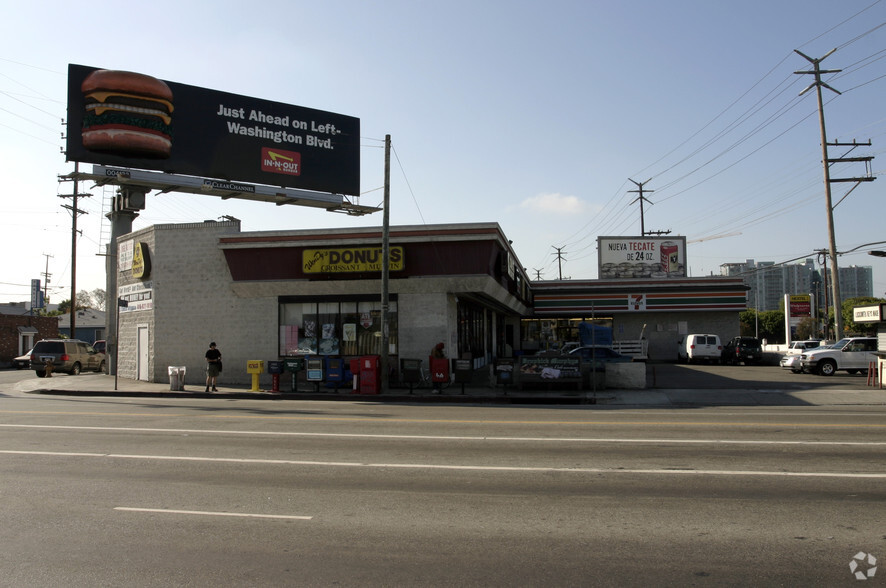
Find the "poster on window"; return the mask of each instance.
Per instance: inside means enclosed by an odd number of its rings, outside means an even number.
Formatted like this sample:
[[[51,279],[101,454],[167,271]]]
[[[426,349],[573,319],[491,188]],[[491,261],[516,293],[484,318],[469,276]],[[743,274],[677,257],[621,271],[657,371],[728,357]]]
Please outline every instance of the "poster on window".
[[[322,355],[335,355],[339,353],[339,340],[336,334],[335,323],[323,323],[321,331],[321,336],[319,344],[319,353]]]

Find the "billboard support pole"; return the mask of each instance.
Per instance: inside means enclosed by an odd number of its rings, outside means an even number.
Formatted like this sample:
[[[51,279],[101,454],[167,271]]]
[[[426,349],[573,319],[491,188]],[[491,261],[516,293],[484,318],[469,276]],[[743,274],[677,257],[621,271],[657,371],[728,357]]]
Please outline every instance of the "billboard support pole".
[[[140,209],[144,207],[144,197],[148,189],[137,186],[127,186],[120,189],[114,198],[112,211],[106,215],[111,225],[111,234],[106,253],[106,300],[114,299],[116,307],[119,303],[119,294],[117,284],[118,270],[118,241],[122,236],[132,232],[133,221],[139,214],[131,205],[141,203]],[[117,376],[118,350],[119,346],[118,327],[117,321],[112,320],[111,313],[106,313],[106,325],[108,354],[108,374]],[[119,312],[119,306],[115,313]]]

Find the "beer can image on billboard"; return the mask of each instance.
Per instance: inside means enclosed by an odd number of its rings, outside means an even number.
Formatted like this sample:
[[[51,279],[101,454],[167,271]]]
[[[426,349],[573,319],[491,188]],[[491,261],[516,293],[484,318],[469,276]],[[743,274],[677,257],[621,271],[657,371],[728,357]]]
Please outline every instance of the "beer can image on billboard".
[[[660,258],[661,262],[661,270],[666,273],[670,274],[679,271],[679,256],[677,244],[671,241],[666,241],[661,244],[660,249],[661,254]]]

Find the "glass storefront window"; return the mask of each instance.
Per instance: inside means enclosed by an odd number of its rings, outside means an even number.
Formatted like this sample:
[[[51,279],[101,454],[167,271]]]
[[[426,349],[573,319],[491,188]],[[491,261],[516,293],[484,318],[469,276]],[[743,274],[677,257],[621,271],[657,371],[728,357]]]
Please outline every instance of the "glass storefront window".
[[[612,327],[612,317],[596,318],[586,318],[560,319],[522,319],[521,324],[521,339],[524,350],[540,350],[559,349],[565,342],[579,342],[579,323],[585,322],[600,326]]]
[[[318,303],[318,323],[317,327],[318,345],[319,355],[338,355],[340,351],[341,332],[339,312],[339,303],[335,302]]]
[[[288,302],[280,301],[280,356],[286,356],[307,354],[356,356],[363,355],[380,355],[382,339],[381,316],[381,301]],[[396,301],[390,301],[388,313],[390,353],[397,354],[397,336],[398,322]]]

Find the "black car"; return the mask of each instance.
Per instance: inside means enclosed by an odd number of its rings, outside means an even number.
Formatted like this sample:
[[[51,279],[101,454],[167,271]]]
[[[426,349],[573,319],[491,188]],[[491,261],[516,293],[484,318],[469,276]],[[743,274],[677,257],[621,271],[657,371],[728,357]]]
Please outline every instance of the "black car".
[[[724,345],[721,355],[721,363],[730,363],[734,365],[744,361],[745,364],[758,363],[762,360],[762,345],[759,339],[752,337],[747,337],[739,336],[732,339]]]

